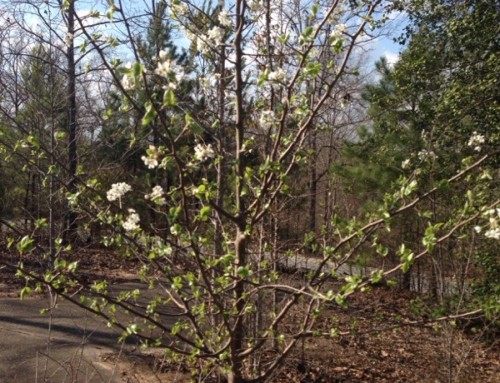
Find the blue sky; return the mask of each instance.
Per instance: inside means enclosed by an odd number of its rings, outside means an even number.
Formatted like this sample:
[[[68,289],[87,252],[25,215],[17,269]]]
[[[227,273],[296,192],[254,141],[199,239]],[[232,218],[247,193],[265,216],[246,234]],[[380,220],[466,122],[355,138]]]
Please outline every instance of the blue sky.
[[[389,16],[389,20],[384,28],[387,30],[387,34],[380,37],[373,43],[371,58],[376,62],[380,57],[385,56],[389,64],[393,64],[397,61],[399,53],[405,48],[394,41],[394,38],[399,36],[403,31],[408,22],[404,13],[397,12],[392,12]]]

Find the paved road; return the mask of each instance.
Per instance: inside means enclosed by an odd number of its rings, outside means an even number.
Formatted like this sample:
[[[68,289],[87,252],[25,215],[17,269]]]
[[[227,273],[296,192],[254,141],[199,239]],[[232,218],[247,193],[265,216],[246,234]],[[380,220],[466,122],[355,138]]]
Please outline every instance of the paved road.
[[[103,321],[90,313],[67,302],[62,301],[52,315],[50,338],[49,343],[49,316],[40,316],[40,310],[48,305],[47,299],[31,298],[21,301],[17,298],[0,299],[0,383],[61,383],[65,382],[76,383],[122,383],[123,380],[114,369],[113,363],[102,363],[102,355],[122,348],[117,342],[119,334],[114,330],[107,327]],[[300,256],[286,259],[286,267],[297,269],[311,269],[319,266],[319,260]],[[145,286],[137,283],[128,283],[115,286],[114,291],[140,289],[144,292],[142,299],[146,299],[153,292],[145,290]],[[337,269],[339,274],[368,274],[373,270],[369,268],[362,269],[343,265]],[[325,272],[329,272],[335,265],[330,263],[325,266]],[[127,349],[133,347],[133,339],[129,345],[123,346]],[[171,308],[165,307],[165,313],[172,313]],[[163,320],[169,320],[166,316]]]
[[[53,311],[49,343],[49,316],[40,316],[40,310],[48,306],[48,299],[30,298],[23,301],[12,299],[0,299],[0,383],[67,383],[115,383],[122,382],[112,363],[102,363],[102,355],[122,348],[117,342],[118,332],[107,327],[103,321],[82,309],[67,302],[60,302],[57,309]],[[125,345],[126,349],[133,345]]]

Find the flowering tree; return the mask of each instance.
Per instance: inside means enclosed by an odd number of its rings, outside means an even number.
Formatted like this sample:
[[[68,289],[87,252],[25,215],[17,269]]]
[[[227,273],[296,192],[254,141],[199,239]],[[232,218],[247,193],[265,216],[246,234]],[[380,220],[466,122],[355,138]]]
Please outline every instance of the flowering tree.
[[[106,10],[92,10],[90,17],[112,21],[119,38],[94,33],[75,10],[82,47],[92,47],[113,82],[119,101],[117,110],[107,110],[107,119],[122,112],[140,115],[141,135],[132,138],[147,143],[141,158],[144,173],[153,181],[142,189],[123,180],[111,184],[98,176],[78,179],[78,187],[66,194],[73,211],[97,217],[103,227],[101,242],[141,263],[140,277],[152,291],[153,298],[141,298],[141,290],[114,292],[105,279],[89,286],[78,278],[78,264],[55,258],[51,269],[42,276],[18,267],[31,280],[48,285],[59,294],[97,314],[123,330],[124,336],[135,334],[147,345],[166,349],[172,357],[182,355],[199,368],[200,381],[204,373],[214,370],[232,382],[265,381],[278,369],[300,340],[314,336],[335,336],[340,330],[334,326],[322,326],[321,314],[329,303],[344,306],[349,295],[401,269],[405,272],[416,259],[423,257],[452,233],[478,221],[483,225],[491,217],[497,225],[496,201],[487,196],[479,205],[469,206],[463,214],[455,212],[443,222],[430,222],[418,252],[401,243],[398,249],[400,264],[389,270],[377,269],[370,276],[352,275],[340,280],[336,270],[355,256],[364,245],[371,245],[382,258],[386,252],[376,233],[391,226],[391,217],[404,214],[438,189],[419,190],[418,166],[399,180],[395,191],[390,191],[377,211],[363,220],[334,221],[331,236],[315,246],[320,257],[302,280],[286,283],[278,271],[289,255],[304,249],[302,243],[288,253],[270,255],[259,240],[257,227],[270,217],[275,202],[288,194],[295,168],[307,163],[308,139],[321,128],[318,118],[331,100],[345,97],[342,81],[358,72],[350,59],[384,20],[381,0],[359,2],[338,0],[314,2],[237,0],[229,4],[222,1],[214,8],[187,1],[174,0],[167,4],[169,20],[189,42],[194,71],[190,74],[163,48],[145,62],[138,49],[135,28],[140,15],[130,17],[123,2],[108,0]],[[442,182],[449,184],[471,177],[475,180],[487,179],[489,170],[481,168],[488,159],[488,154],[472,159]],[[45,251],[27,236],[17,243],[20,251]],[[190,79],[196,80],[187,97],[181,98],[180,88]],[[120,45],[133,60],[127,63],[114,48]],[[153,210],[162,222],[148,221],[146,213]],[[70,294],[76,287],[85,292],[79,300]],[[431,161],[431,152],[422,152],[422,162]],[[122,312],[132,314],[132,321],[123,321]],[[341,286],[331,287],[331,278],[342,281]],[[475,145],[481,137],[471,137]]]

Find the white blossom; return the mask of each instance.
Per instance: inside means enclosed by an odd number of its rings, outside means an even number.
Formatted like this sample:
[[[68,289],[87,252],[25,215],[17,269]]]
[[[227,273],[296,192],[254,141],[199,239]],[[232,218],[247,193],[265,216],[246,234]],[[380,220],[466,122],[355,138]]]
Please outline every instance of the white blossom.
[[[168,52],[164,50],[160,50],[158,56],[161,61],[166,61],[169,57]]]
[[[122,226],[127,231],[132,231],[138,229],[139,227],[138,223],[140,222],[140,218],[136,211],[133,209],[128,209],[129,214],[127,218],[124,222]]]
[[[152,169],[156,168],[159,164],[158,160],[157,159],[144,156],[141,157],[141,158],[146,166],[150,169]]]
[[[268,80],[273,81],[279,82],[283,82],[285,79],[285,75],[286,77],[285,71],[281,68],[278,69],[278,70],[270,72],[268,75]]]
[[[173,13],[177,16],[181,16],[187,13],[188,10],[186,4],[185,4],[181,2],[181,3],[176,4],[174,3],[171,4],[171,9]]]
[[[259,120],[260,125],[264,128],[268,128],[272,126],[275,122],[275,115],[273,111],[271,110],[265,110],[267,111],[262,111]]]
[[[210,86],[211,86],[211,82],[209,78],[201,76],[198,80],[199,83],[201,88],[206,91],[209,90]]]
[[[347,28],[346,24],[338,24],[332,34],[333,35],[331,35],[334,40],[341,38],[345,32],[346,32]]]
[[[493,209],[489,209],[487,210],[482,214],[485,216],[494,216],[496,212],[496,210],[492,208]],[[500,212],[499,215],[500,217]]]
[[[167,77],[170,75],[169,74],[173,73],[175,68],[175,64],[170,60],[166,60],[164,61],[160,61],[157,66],[157,67],[154,72],[156,74],[162,77]]]
[[[182,70],[174,61],[170,59],[167,52],[163,50],[160,50],[158,58],[159,58],[157,66],[153,73],[164,78],[168,80],[167,84],[163,86],[163,90],[175,90],[177,87],[177,83],[184,75]]]
[[[340,6],[335,7],[334,11],[331,13],[328,19],[328,22],[333,25],[338,24],[339,21],[344,11],[342,4],[339,4]]]
[[[436,154],[433,152],[426,149],[424,149],[417,153],[417,155],[418,159],[422,161],[429,159],[433,160],[437,158]]]
[[[127,91],[133,90],[135,87],[135,80],[126,75],[122,77],[122,84],[123,88]]]
[[[196,46],[200,53],[204,54],[208,54],[210,51],[210,46],[208,42],[201,38],[196,38]]]
[[[204,144],[199,144],[194,147],[195,152],[194,156],[196,160],[200,161],[200,162],[204,161],[209,158],[213,158],[215,155],[215,153],[211,145],[211,144],[206,145]]]
[[[226,10],[223,10],[219,13],[218,18],[218,19],[221,25],[228,28],[232,27],[232,20],[229,14]]]
[[[493,239],[500,239],[500,232],[499,221],[500,215],[500,211],[497,207],[497,209],[490,209],[486,212],[489,217],[489,228],[490,229],[485,232],[485,237]],[[496,214],[498,216],[495,216],[495,212]]]
[[[402,169],[407,169],[409,166],[411,161],[409,160],[411,159],[407,159],[403,161],[402,161],[401,165]]]
[[[475,227],[474,225],[474,230],[477,234],[481,233],[482,229],[482,227],[477,225]]]
[[[107,197],[108,201],[114,201],[121,198],[124,195],[128,192],[132,190],[131,186],[126,183],[122,182],[118,183],[112,184],[111,188],[107,193]]]
[[[479,134],[475,131],[474,131],[468,142],[468,146],[474,148],[474,150],[478,152],[481,151],[481,145],[485,143],[485,138],[484,136]]]
[[[208,30],[207,35],[209,40],[210,40],[217,45],[218,45],[222,42],[224,35],[224,31],[221,27],[215,26],[212,29]]]
[[[165,194],[163,189],[161,186],[157,185],[158,186],[154,186],[151,193],[145,195],[145,200],[150,200],[154,202],[158,205],[163,205],[166,203],[164,197],[163,199],[164,194]]]
[[[212,88],[218,87],[217,86],[217,84],[220,79],[220,74],[210,74],[210,76],[203,76],[198,79],[200,86],[203,90],[208,91]]]
[[[498,240],[500,239],[500,228],[494,228],[485,232],[485,237]]]
[[[159,154],[157,149],[154,145],[150,145],[147,151],[147,156],[142,156],[141,158],[144,163],[149,169],[153,169],[157,167],[159,164],[159,159],[158,161]]]

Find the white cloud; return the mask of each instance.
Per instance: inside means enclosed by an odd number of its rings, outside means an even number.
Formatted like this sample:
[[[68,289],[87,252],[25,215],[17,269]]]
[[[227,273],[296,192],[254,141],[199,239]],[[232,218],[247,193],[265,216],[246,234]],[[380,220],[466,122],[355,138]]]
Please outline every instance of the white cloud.
[[[399,54],[389,51],[385,51],[384,54],[385,59],[386,57],[387,62],[391,67],[395,65],[399,60]]]

